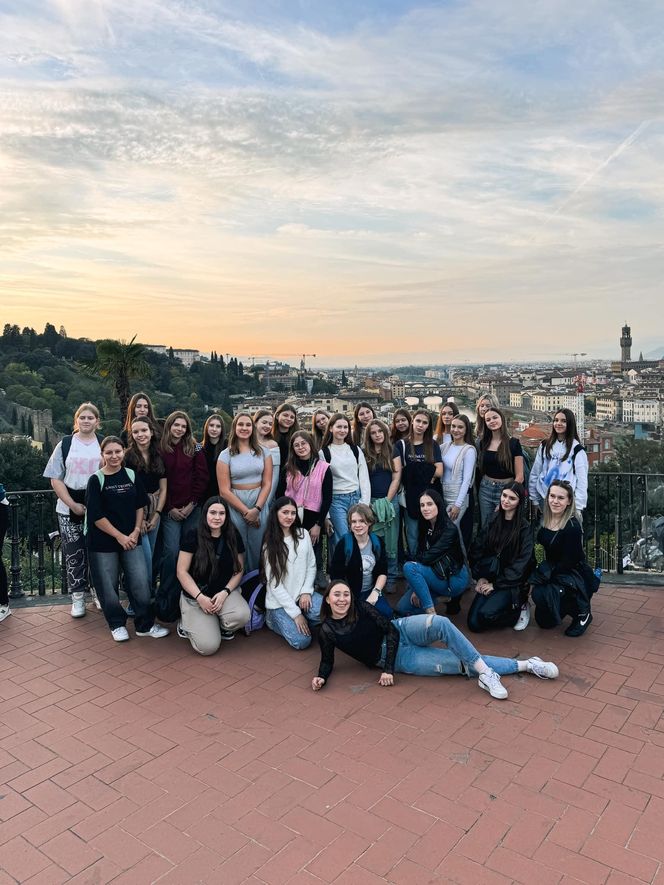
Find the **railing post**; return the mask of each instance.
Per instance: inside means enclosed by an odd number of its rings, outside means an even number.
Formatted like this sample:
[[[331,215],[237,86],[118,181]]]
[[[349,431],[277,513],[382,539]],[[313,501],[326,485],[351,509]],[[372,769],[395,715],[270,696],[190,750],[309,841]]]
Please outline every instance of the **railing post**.
[[[617,504],[616,527],[616,570],[618,574],[623,574],[623,553],[622,549],[623,545],[622,516],[622,474],[617,474]]]
[[[38,495],[35,502],[37,507],[37,567],[38,589],[38,596],[46,596],[46,584],[45,577],[46,573],[44,551],[44,511],[45,499],[43,495]]]
[[[645,561],[644,565],[645,569],[649,569],[650,567],[649,545],[651,536],[650,523],[648,513],[648,475],[644,473],[644,485],[643,506],[644,520],[643,518],[645,549]]]
[[[600,558],[600,526],[598,520],[599,486],[600,480],[600,476],[597,472],[593,477],[594,485],[594,568],[601,567]]]
[[[11,527],[10,532],[11,558],[10,572],[11,576],[11,588],[9,596],[14,599],[24,597],[21,579],[20,544],[19,511],[20,501],[19,497],[9,495],[10,517],[10,523]]]

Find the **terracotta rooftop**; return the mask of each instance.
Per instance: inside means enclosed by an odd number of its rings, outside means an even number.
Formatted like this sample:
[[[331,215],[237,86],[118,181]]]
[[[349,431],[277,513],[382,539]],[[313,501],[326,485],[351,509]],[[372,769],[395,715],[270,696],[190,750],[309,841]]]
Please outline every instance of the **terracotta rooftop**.
[[[404,883],[522,883],[542,885],[664,883],[664,668],[662,590],[607,585],[596,598],[595,622],[582,640],[530,626],[523,634],[508,631],[477,638],[482,651],[523,656],[537,654],[560,664],[558,681],[540,681],[531,676],[505,678],[510,700],[497,702],[464,677],[430,678],[398,677],[395,688],[379,688],[376,674],[340,656],[331,684],[317,695],[308,688],[318,660],[315,649],[295,653],[268,632],[228,643],[213,658],[200,658],[178,637],[113,644],[100,614],[90,611],[84,621],[72,622],[64,605],[17,610],[1,627],[0,882],[61,883],[299,883]]]

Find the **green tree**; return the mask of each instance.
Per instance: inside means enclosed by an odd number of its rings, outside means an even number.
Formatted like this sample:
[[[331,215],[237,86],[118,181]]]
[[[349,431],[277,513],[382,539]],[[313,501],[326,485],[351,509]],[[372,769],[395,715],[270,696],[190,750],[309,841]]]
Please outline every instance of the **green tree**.
[[[131,393],[130,383],[132,378],[143,379],[150,376],[150,368],[145,358],[146,351],[142,344],[136,343],[136,335],[128,342],[108,339],[97,342],[96,349],[96,359],[87,365],[88,372],[93,375],[99,375],[110,383],[120,402],[121,421],[124,423],[128,409]]]
[[[49,487],[49,481],[42,476],[47,460],[44,453],[32,447],[27,440],[14,441],[0,441],[0,478],[8,491],[45,489]]]

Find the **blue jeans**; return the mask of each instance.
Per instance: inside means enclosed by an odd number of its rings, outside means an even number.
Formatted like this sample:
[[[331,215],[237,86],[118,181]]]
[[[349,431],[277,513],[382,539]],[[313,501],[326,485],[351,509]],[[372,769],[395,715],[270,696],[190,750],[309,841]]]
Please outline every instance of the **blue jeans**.
[[[334,551],[334,548],[339,541],[349,530],[347,516],[350,507],[360,502],[360,490],[351,493],[337,494],[333,494],[328,514],[328,516],[333,526],[334,532],[328,544],[330,559]]]
[[[468,572],[465,565],[455,574],[450,575],[449,581],[438,576],[431,567],[417,562],[406,562],[403,569],[408,588],[406,592],[399,601],[396,607],[397,612],[402,615],[414,613],[421,613],[422,609],[434,608],[434,597],[440,596],[451,597],[460,596],[468,586],[469,580]],[[420,604],[415,607],[411,602],[412,593],[416,594]]]
[[[407,512],[406,508],[402,508],[403,520],[404,524],[407,550],[408,553],[413,559],[416,555],[419,542],[419,520],[411,517]]]
[[[200,515],[200,508],[196,507],[184,521],[177,521],[164,514],[162,518],[162,555],[160,579],[160,594],[168,596],[176,593],[175,586],[180,589],[176,574],[177,561],[179,553],[181,537],[188,532],[196,529]]]
[[[485,529],[491,516],[499,505],[504,485],[499,483],[495,483],[484,477],[483,477],[480,483],[478,494],[478,500],[480,515],[480,527]]]
[[[311,637],[299,632],[293,618],[282,608],[266,609],[266,624],[269,629],[286,639],[290,646],[298,650],[306,649],[311,643]],[[311,606],[309,612],[303,613],[310,626],[320,624],[320,613],[323,597],[319,592],[312,593]]]
[[[149,583],[152,588],[153,581],[153,556],[159,531],[159,523],[151,532],[147,532],[141,536],[141,546],[145,557]]]
[[[94,587],[104,615],[111,630],[126,625],[127,615],[119,599],[119,575],[121,566],[124,577],[124,586],[135,614],[134,620],[136,631],[147,632],[155,622],[144,555],[142,547],[138,546],[131,550],[123,550],[119,552],[89,552],[89,558]]]
[[[473,665],[481,658],[490,668],[500,675],[508,675],[518,672],[518,664],[515,659],[481,655],[468,639],[445,617],[437,615],[421,615],[392,621],[399,633],[400,639],[395,665],[395,672],[424,676],[453,675],[475,672]],[[447,648],[430,647],[432,642],[443,642]],[[379,665],[384,666],[384,653]]]

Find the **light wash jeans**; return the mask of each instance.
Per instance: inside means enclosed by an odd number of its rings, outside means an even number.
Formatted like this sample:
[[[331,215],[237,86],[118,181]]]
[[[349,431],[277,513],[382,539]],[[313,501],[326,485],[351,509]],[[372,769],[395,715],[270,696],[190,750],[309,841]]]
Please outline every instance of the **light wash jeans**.
[[[417,562],[406,562],[403,569],[408,588],[406,592],[399,601],[396,607],[397,612],[402,615],[413,613],[420,613],[424,609],[434,607],[434,597],[440,596],[451,597],[460,596],[468,586],[469,582],[468,570],[465,565],[455,574],[451,575],[449,581],[438,576],[431,567]],[[421,605],[413,606],[411,602],[411,596],[413,591],[417,596]]]
[[[306,649],[311,643],[311,637],[299,632],[293,618],[282,608],[266,609],[265,617],[268,628],[284,638],[290,646],[298,650]],[[320,625],[320,613],[323,597],[319,592],[313,592],[311,606],[309,612],[303,613],[310,626]]]
[[[339,541],[349,530],[347,516],[349,509],[354,505],[360,502],[360,493],[358,489],[357,491],[351,493],[337,494],[333,494],[328,514],[328,516],[333,526],[334,532],[328,543],[330,560],[334,551],[334,548]]]
[[[159,522],[154,529],[146,533],[141,536],[141,546],[145,557],[149,584],[151,588],[153,584],[153,557],[159,531]]]
[[[165,514],[161,521],[163,550],[162,555],[159,594],[170,597],[171,593],[175,594],[175,584],[180,589],[176,574],[176,569],[180,546],[180,541],[183,535],[196,529],[200,515],[200,507],[196,507],[184,521],[178,521]]]
[[[478,494],[478,501],[480,513],[480,527],[485,528],[491,516],[499,505],[502,493],[505,484],[496,483],[484,477],[483,477],[480,483]]]
[[[89,556],[93,583],[105,618],[111,630],[126,625],[127,615],[119,599],[119,575],[121,566],[124,576],[124,587],[134,612],[134,623],[137,631],[144,632],[150,630],[154,622],[153,608],[150,597],[150,585],[148,581],[143,550],[138,546],[131,550],[123,550],[119,552],[100,552],[90,551]]]
[[[470,675],[475,672],[474,665],[480,658],[493,670],[500,675],[508,675],[518,672],[518,664],[515,659],[483,655],[470,642],[446,617],[428,614],[394,620],[393,624],[399,632],[400,639],[395,665],[395,672],[424,676],[456,675],[463,674]],[[443,642],[446,648],[430,647],[433,642]],[[384,666],[385,646],[378,666]]]

